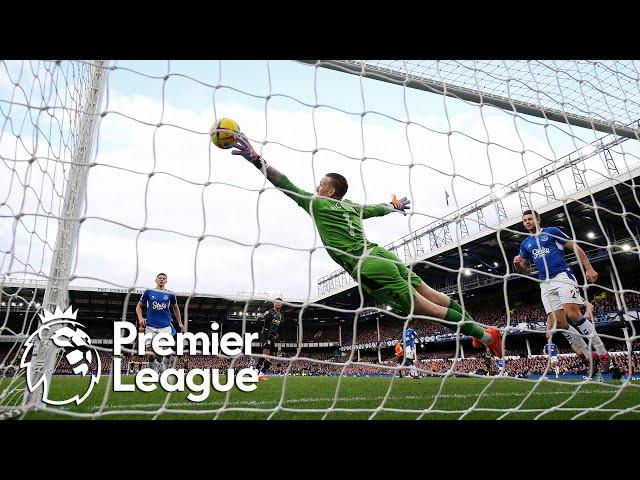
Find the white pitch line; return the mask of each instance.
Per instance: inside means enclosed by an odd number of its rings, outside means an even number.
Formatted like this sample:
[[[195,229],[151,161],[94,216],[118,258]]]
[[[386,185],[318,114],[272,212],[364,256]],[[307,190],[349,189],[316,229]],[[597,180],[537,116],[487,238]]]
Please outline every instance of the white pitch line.
[[[263,405],[278,404],[277,400],[241,400],[228,402],[226,406],[256,406]],[[162,407],[164,403],[155,402],[153,403],[121,404],[117,404],[111,403],[104,406],[107,408],[129,408]],[[165,408],[169,408],[187,406],[206,406],[223,405],[222,401],[214,402],[169,402]],[[333,401],[334,397],[319,397],[315,398],[292,399],[283,401],[283,405],[309,403],[327,401]],[[337,402],[354,402],[372,400],[383,400],[385,396],[362,396],[358,397],[352,397],[340,398]],[[437,395],[429,394],[427,395],[414,395],[395,397],[388,397],[388,400],[423,400],[429,398],[433,398]],[[527,392],[496,392],[483,395],[483,397],[499,397],[522,396]],[[454,399],[476,398],[477,394],[468,394],[441,394],[436,397],[445,399],[449,398]],[[534,392],[534,396],[570,395],[573,392]],[[598,390],[582,390],[578,394],[594,394],[609,395],[613,392]],[[90,408],[97,408],[102,405],[97,404],[86,406]],[[73,408],[73,406],[66,406],[63,408]]]

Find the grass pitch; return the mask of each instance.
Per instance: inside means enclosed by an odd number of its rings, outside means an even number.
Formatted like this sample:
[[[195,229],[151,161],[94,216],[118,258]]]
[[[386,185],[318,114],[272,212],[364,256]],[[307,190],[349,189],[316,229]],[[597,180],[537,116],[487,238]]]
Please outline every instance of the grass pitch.
[[[583,381],[537,381],[506,378],[427,378],[416,380],[385,377],[289,377],[272,377],[267,381],[259,383],[255,391],[247,393],[234,389],[227,394],[213,390],[205,401],[197,403],[187,400],[187,393],[167,393],[159,389],[148,393],[137,390],[133,392],[105,392],[109,378],[104,376],[88,398],[81,404],[27,413],[26,419],[145,419],[234,420],[265,419],[310,420],[423,419],[427,420],[480,419],[486,420],[501,419],[627,419],[640,420],[640,382],[634,381],[623,384],[613,381],[602,383]],[[75,377],[54,377],[51,388],[51,398],[69,398],[82,391],[85,380]],[[0,392],[8,386],[9,379],[1,379]],[[125,383],[133,383],[133,377],[124,377]]]

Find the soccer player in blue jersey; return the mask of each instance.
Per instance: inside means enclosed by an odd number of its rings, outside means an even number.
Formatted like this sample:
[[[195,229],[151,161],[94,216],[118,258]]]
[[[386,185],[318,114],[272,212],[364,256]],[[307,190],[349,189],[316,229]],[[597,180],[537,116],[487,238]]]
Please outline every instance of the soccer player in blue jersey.
[[[608,372],[609,364],[609,355],[593,324],[583,315],[580,307],[584,304],[575,277],[564,259],[564,250],[569,250],[574,252],[584,268],[586,279],[591,282],[597,282],[598,274],[593,268],[587,256],[581,247],[557,227],[541,227],[541,217],[536,211],[526,210],[523,214],[523,225],[530,234],[521,244],[519,254],[515,256],[513,263],[520,273],[523,273],[532,261],[538,269],[542,301],[547,317],[547,330],[558,327],[562,332],[569,329],[568,320],[575,324],[581,334],[590,338],[597,353],[603,372]]]
[[[550,359],[551,367],[554,369],[556,378],[559,378],[559,370],[558,353],[558,349],[556,343],[548,342],[543,348],[543,354],[548,355]]]
[[[504,358],[495,357],[495,363],[498,370],[497,376],[508,376],[508,374],[505,368],[505,362]]]
[[[177,333],[172,325],[171,309],[172,310],[178,322],[181,332],[184,332],[184,326],[182,322],[180,309],[177,304],[176,295],[164,288],[167,282],[167,276],[163,273],[159,273],[155,280],[156,288],[152,289],[146,289],[143,293],[136,307],[136,312],[139,324],[139,331],[147,333],[151,333],[152,337],[147,339],[145,344],[148,349],[150,345],[153,337],[162,332],[173,334]],[[151,350],[147,352],[150,366],[157,372],[160,373],[169,367],[170,356],[160,357],[155,355]],[[142,312],[143,304],[147,310],[147,318],[145,319]]]
[[[405,365],[410,366],[410,376],[413,380],[419,378],[418,372],[414,363],[417,361],[416,342],[420,343],[420,339],[415,329],[417,324],[417,320],[411,320],[408,324],[409,328],[405,331],[404,338],[405,346],[404,351]]]

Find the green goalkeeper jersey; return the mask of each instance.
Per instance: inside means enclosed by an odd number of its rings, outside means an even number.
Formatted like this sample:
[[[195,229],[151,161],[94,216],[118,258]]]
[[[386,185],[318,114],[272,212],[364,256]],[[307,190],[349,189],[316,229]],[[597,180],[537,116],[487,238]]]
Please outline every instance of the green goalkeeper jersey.
[[[363,254],[366,243],[367,250],[378,245],[368,242],[365,238],[362,226],[362,219],[389,214],[391,210],[387,204],[365,205],[360,205],[345,199],[337,200],[315,196],[295,186],[283,175],[280,181],[276,186],[281,189],[312,217],[322,240],[331,258],[351,274],[355,269],[359,257]]]

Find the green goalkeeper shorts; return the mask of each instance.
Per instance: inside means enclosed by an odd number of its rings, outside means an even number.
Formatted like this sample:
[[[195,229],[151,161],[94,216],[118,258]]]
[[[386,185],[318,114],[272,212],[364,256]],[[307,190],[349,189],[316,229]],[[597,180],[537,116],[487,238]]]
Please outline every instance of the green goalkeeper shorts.
[[[361,284],[363,290],[380,302],[388,305],[406,315],[410,312],[412,299],[415,295],[415,288],[419,286],[422,280],[417,274],[407,268],[397,256],[384,248],[377,246],[372,248],[369,254],[361,261],[358,275],[358,268],[354,269],[352,277]]]

